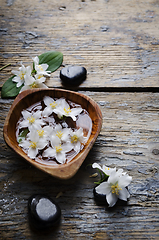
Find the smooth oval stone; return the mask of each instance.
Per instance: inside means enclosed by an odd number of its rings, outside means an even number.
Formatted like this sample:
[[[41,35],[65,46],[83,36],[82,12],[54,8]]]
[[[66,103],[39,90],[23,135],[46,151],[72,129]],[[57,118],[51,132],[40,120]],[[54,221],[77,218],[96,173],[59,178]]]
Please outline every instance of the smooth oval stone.
[[[38,229],[44,229],[49,228],[56,225],[59,223],[61,216],[61,210],[58,204],[52,199],[45,195],[41,194],[34,194],[36,195],[31,196],[28,201],[28,210],[29,218],[30,222],[33,226],[34,227]]]
[[[87,71],[86,68],[79,66],[68,66],[61,69],[60,73],[60,77],[62,81],[62,84],[66,86],[70,86],[74,87],[79,85],[85,80],[87,75]]]
[[[96,188],[95,186],[93,190],[94,197],[96,202],[100,204],[106,204],[107,203],[106,199],[106,195],[105,194],[101,194],[97,193]]]

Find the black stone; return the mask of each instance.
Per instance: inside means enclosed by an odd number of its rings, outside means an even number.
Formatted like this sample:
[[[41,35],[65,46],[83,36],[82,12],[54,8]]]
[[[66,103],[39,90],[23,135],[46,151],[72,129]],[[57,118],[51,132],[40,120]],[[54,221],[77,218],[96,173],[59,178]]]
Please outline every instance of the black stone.
[[[87,71],[86,68],[79,66],[68,66],[61,69],[60,73],[60,77],[62,81],[62,83],[64,86],[68,86],[73,87],[78,86],[85,80],[87,75]]]
[[[30,224],[31,226],[41,230],[50,228],[51,227],[55,226],[60,222],[61,214],[61,210],[58,204],[52,199],[45,195],[41,194],[36,194],[32,196],[31,196],[28,201],[28,211]]]
[[[105,194],[101,194],[97,193],[96,188],[97,187],[94,187],[93,192],[95,201],[99,204],[107,204],[106,197],[106,195]]]

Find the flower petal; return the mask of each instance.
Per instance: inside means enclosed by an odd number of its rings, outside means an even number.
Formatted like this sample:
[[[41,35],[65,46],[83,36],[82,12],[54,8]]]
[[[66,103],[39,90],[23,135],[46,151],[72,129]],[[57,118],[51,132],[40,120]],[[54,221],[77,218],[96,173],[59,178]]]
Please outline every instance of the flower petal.
[[[61,140],[59,139],[60,138],[55,135],[51,135],[50,138],[51,145],[54,149],[54,147],[59,145],[60,143],[61,145]]]
[[[115,168],[113,169],[112,169],[111,173],[108,179],[108,183],[111,184],[109,183],[114,184],[117,182],[118,182],[119,178],[118,174],[116,172],[116,168]]]
[[[109,205],[109,207],[113,207],[116,203],[118,199],[117,195],[112,193],[111,191],[110,193],[106,195],[106,199]]]
[[[21,112],[24,119],[26,119],[32,116],[32,113],[31,113],[26,110],[24,110]]]
[[[36,66],[37,65],[39,64],[39,58],[37,56],[33,58],[33,60]]]
[[[122,200],[127,201],[127,197],[128,199],[130,196],[130,195],[127,189],[125,188],[121,188],[123,189],[119,191],[119,195],[118,198]]]
[[[77,108],[72,108],[71,110],[71,114],[75,116],[79,115],[82,111],[83,109],[79,107]]]
[[[43,100],[46,106],[47,106],[54,102],[54,99],[48,96],[45,96]]]
[[[102,171],[103,170],[99,164],[97,163],[93,163],[92,168],[96,168],[101,170]]]
[[[26,140],[22,140],[19,144],[19,146],[25,149],[29,149],[30,145],[30,141]]]
[[[66,162],[66,156],[64,152],[59,152],[61,153],[56,154],[56,160],[60,163],[62,164]]]
[[[81,143],[79,141],[75,144],[74,145],[74,150],[77,152],[75,153],[79,153],[81,149]]]
[[[24,121],[20,122],[19,127],[20,128],[24,128],[28,127],[28,120],[22,120]]]
[[[38,146],[37,146],[39,150],[44,149],[48,143],[45,139],[43,140],[39,140],[38,142]]]
[[[26,74],[25,77],[25,85],[30,85],[34,83],[35,79],[35,78],[28,74]]]
[[[128,186],[131,182],[132,181],[132,177],[126,174],[124,175],[119,177],[118,183],[121,188]]]
[[[28,152],[28,156],[32,159],[34,159],[36,156],[38,152],[38,149],[36,148],[29,148]]]
[[[33,117],[37,119],[41,117],[42,112],[39,110],[33,113]]]
[[[46,149],[43,153],[43,157],[55,157],[56,153],[55,149],[54,149],[50,147]]]
[[[35,88],[48,88],[48,86],[47,86],[43,83],[38,83],[38,87]]]
[[[46,64],[41,64],[41,68],[42,67],[44,71],[48,69],[47,68],[49,67],[49,65],[45,63]]]
[[[62,150],[65,152],[69,152],[73,149],[73,145],[70,143],[66,143],[62,144]]]
[[[20,91],[20,93],[26,90],[31,89],[32,88],[28,85],[26,85],[22,87]]]
[[[52,114],[52,110],[51,107],[46,107],[43,111],[42,115],[45,117],[47,117]]]
[[[101,184],[96,187],[96,189],[97,193],[106,195],[110,193],[111,191],[110,185],[106,182],[102,182]]]

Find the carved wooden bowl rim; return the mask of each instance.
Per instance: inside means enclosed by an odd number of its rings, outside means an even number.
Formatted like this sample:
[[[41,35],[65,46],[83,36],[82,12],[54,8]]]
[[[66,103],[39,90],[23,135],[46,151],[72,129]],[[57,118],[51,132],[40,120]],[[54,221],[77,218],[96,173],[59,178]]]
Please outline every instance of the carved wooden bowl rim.
[[[5,120],[3,131],[3,135],[6,142],[14,151],[31,164],[45,172],[46,172],[55,177],[62,179],[68,179],[75,175],[78,170],[88,154],[93,145],[96,140],[97,136],[98,136],[102,126],[102,114],[100,109],[97,103],[92,99],[84,94],[72,91],[60,89],[50,88],[40,89],[27,90],[20,93],[16,98],[13,103]],[[71,101],[81,105],[83,108],[87,110],[92,120],[92,131],[90,136],[87,142],[81,152],[73,159],[69,163],[58,165],[45,165],[35,161],[35,160],[29,158],[27,155],[18,144],[16,138],[16,124],[20,117],[21,111],[25,109],[33,104],[42,100],[45,95],[55,98],[59,98],[63,97]]]

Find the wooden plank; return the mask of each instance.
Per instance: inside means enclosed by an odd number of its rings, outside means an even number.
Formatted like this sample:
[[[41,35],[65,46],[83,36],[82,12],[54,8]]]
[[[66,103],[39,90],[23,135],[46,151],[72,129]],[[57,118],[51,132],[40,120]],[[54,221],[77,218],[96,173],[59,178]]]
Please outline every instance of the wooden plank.
[[[0,239],[39,239],[57,239],[158,239],[159,235],[159,226],[158,228],[159,214],[158,210],[159,198],[158,192],[159,186],[158,169],[159,163],[158,159],[159,139],[159,120],[158,116],[159,106],[159,93],[105,93],[85,92],[85,94],[93,98],[100,106],[103,116],[103,125],[99,136],[91,151],[78,172],[74,177],[66,181],[56,179],[38,170],[31,166],[18,156],[10,149],[5,144],[2,131],[5,118],[11,105],[12,101],[8,100],[0,100],[1,121],[0,128],[0,189],[1,193],[0,202]],[[94,162],[102,163],[112,167],[122,168],[132,176],[133,180],[129,187],[131,195],[130,199],[126,205],[118,205],[112,209],[102,206],[96,204],[93,197],[93,192],[94,182],[99,178],[89,178],[96,171],[89,166]],[[34,193],[45,193],[54,198],[60,194],[60,197],[56,199],[60,206],[62,211],[62,217],[60,227],[50,232],[40,233],[32,230],[29,226],[27,215],[27,204],[28,198]]]
[[[66,2],[54,0],[42,1],[37,0],[31,1],[12,0],[10,1],[1,1],[1,27],[0,31],[1,35],[0,41],[1,49],[0,67],[10,63],[13,65],[0,72],[0,87],[11,75],[11,70],[19,67],[20,60],[26,65],[31,64],[33,57],[47,51],[52,50],[61,51],[64,55],[64,65],[74,64],[78,65],[85,66],[88,72],[87,80],[79,87],[103,87],[107,88],[114,87],[158,87],[159,55],[158,45],[159,33],[158,27],[159,17],[159,8],[158,1],[150,0],[146,1],[142,0],[138,1],[117,0],[107,1],[102,0],[96,1],[77,1],[69,0]],[[52,76],[49,82],[47,83],[49,87],[62,87],[59,75],[60,68]]]

